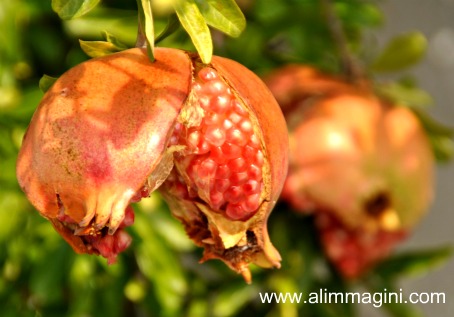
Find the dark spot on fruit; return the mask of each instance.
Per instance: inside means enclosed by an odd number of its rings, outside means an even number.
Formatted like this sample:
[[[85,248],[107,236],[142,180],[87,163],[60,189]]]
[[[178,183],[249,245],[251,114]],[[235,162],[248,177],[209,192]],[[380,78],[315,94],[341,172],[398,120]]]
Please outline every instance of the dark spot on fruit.
[[[385,192],[380,192],[374,196],[366,201],[364,207],[367,214],[374,217],[378,217],[391,206],[391,200],[389,194]]]

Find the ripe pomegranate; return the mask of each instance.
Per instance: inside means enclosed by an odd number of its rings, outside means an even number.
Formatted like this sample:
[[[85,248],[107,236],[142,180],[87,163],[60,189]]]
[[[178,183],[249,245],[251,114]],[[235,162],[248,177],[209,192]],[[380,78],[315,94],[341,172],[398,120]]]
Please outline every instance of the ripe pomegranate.
[[[284,118],[278,105],[262,81],[242,65],[222,57],[213,57],[212,64],[204,65],[197,55],[175,49],[157,48],[155,54],[156,62],[150,63],[144,50],[136,48],[85,62],[64,73],[45,95],[32,120],[24,139],[17,163],[17,174],[20,185],[32,203],[44,217],[48,218],[77,252],[101,254],[113,262],[116,256],[128,246],[130,239],[122,228],[133,223],[133,212],[129,204],[147,196],[158,187],[170,206],[173,214],[184,224],[188,234],[196,244],[205,248],[204,259],[219,258],[249,280],[248,264],[252,262],[265,267],[279,267],[280,256],[269,240],[266,226],[267,218],[279,195],[287,172],[288,137]]]
[[[265,80],[283,109],[290,128],[290,164],[289,173],[281,196],[300,212],[312,212],[317,219],[316,223],[327,255],[345,277],[357,277],[378,261],[387,256],[395,244],[406,236],[427,210],[433,194],[433,155],[424,131],[414,114],[407,108],[393,104],[374,95],[366,82],[355,85],[323,74],[310,67],[291,65],[275,72]]]

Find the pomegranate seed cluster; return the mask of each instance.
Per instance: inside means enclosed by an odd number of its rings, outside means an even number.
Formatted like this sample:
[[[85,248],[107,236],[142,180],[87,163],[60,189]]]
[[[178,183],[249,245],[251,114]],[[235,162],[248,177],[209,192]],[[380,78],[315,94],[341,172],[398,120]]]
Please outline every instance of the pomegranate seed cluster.
[[[255,133],[248,111],[232,92],[228,86],[213,68],[205,67],[198,72],[192,87],[196,92],[199,104],[203,110],[204,115],[200,125],[189,128],[181,124],[177,124],[170,144],[185,144],[188,148],[183,155],[177,154],[176,162],[186,174],[190,181],[189,190],[184,190],[184,180],[180,177],[170,178],[175,182],[173,187],[180,197],[200,197],[209,204],[214,211],[225,211],[225,215],[232,220],[246,220],[255,214],[261,202],[260,198],[263,186],[262,175],[262,167],[264,163],[264,158],[259,139]]]

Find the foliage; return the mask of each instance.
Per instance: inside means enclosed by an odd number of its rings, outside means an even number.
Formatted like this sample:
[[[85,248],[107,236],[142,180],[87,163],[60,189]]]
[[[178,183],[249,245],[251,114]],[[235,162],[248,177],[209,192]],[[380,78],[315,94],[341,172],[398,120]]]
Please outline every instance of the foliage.
[[[0,304],[3,316],[244,316],[250,315],[285,316],[355,316],[355,307],[348,305],[260,304],[259,291],[301,292],[306,296],[321,289],[337,291],[351,289],[363,282],[371,291],[395,288],[397,280],[402,274],[413,273],[425,274],[448,258],[450,248],[396,256],[383,263],[362,280],[353,285],[342,280],[322,255],[314,229],[312,218],[294,213],[283,202],[278,205],[269,221],[272,240],[282,253],[283,268],[274,272],[253,267],[253,285],[247,285],[221,263],[215,261],[199,264],[201,253],[187,238],[180,224],[171,215],[157,193],[136,206],[136,224],[129,230],[135,241],[116,265],[108,266],[104,259],[93,256],[77,255],[33,209],[26,200],[17,183],[15,175],[15,159],[28,123],[44,91],[53,84],[54,78],[72,66],[88,58],[114,52],[134,45],[137,27],[135,1],[114,0],[96,1],[80,0],[3,0],[0,4],[1,19],[0,74],[0,234]],[[220,6],[216,0],[178,1],[175,7],[178,18],[186,32],[179,27],[174,15],[156,15],[154,25],[159,45],[201,51],[205,62],[211,59],[213,38],[215,53],[237,60],[260,74],[286,63],[295,62],[310,64],[330,72],[341,72],[338,47],[329,30],[323,9],[318,0],[270,0],[240,1],[246,20],[233,0],[221,1],[227,6]],[[403,59],[410,65],[418,61],[424,53],[425,39],[418,33],[398,37],[379,55],[373,54],[378,48],[363,46],[364,31],[378,27],[384,18],[373,0],[336,0],[335,10],[341,20],[351,50],[372,70],[394,71]],[[415,105],[427,127],[435,148],[444,159],[450,158],[452,131],[436,124],[422,112],[418,104],[421,100],[430,101],[430,97],[415,85],[410,86],[397,82],[380,88],[387,90],[388,95]],[[410,307],[386,307],[392,316],[421,316]],[[406,50],[399,50],[404,42]]]

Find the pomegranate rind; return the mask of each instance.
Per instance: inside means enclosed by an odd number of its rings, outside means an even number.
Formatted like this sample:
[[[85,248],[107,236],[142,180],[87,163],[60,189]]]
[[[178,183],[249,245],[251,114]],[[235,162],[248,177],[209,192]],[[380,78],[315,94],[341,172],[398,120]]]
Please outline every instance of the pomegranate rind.
[[[45,217],[51,220],[55,227],[77,252],[90,252],[79,239],[59,223],[58,217],[68,216],[79,227],[93,226],[94,230],[100,230],[105,226],[109,226],[109,233],[113,234],[124,218],[124,212],[134,194],[140,189],[160,162],[177,117],[189,91],[192,71],[190,60],[184,51],[159,48],[155,51],[156,62],[150,63],[145,50],[136,48],[94,59],[75,66],[60,77],[44,96],[34,115],[24,138],[17,162],[17,177],[21,187],[34,207]]]

